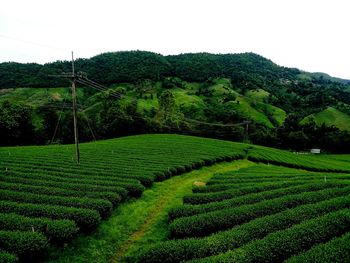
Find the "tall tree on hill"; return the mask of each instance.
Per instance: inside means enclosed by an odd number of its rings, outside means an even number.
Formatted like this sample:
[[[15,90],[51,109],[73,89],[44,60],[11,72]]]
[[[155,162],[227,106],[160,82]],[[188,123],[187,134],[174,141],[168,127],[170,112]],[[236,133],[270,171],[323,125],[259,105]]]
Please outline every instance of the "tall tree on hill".
[[[159,122],[160,126],[166,129],[171,129],[176,128],[174,129],[179,129],[182,124],[183,120],[183,115],[179,110],[176,104],[174,94],[169,90],[164,90],[159,97],[159,110],[155,117]]]

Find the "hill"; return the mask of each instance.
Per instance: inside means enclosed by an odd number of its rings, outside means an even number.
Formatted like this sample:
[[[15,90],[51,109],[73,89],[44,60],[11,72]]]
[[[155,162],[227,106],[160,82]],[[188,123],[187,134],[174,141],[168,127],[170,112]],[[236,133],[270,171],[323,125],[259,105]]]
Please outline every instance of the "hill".
[[[328,107],[328,108],[321,112],[310,115],[304,118],[301,123],[306,123],[312,120],[313,121],[319,126],[323,124],[324,124],[329,127],[330,126],[334,126],[340,129],[341,130],[350,130],[350,116],[332,107]]]
[[[326,215],[326,219],[319,219],[320,226],[325,227],[330,221],[333,227],[323,242],[342,233],[343,215],[341,209],[348,206],[348,202],[344,195],[349,193],[347,176],[339,173],[350,171],[349,163],[346,156],[327,158],[328,156],[298,155],[285,151],[252,145],[180,135],[143,135],[81,144],[81,165],[75,165],[73,156],[74,152],[71,145],[54,146],[0,147],[0,193],[0,259],[6,258],[15,261],[17,256],[21,260],[35,260],[36,256],[43,254],[49,246],[67,243],[79,233],[86,233],[77,239],[88,238],[90,231],[95,230],[108,216],[118,217],[118,213],[112,213],[121,203],[133,198],[140,198],[143,192],[154,183],[207,165],[240,159],[252,166],[256,162],[266,163],[238,173],[229,172],[212,177],[213,171],[208,178],[213,177],[204,188],[193,188],[193,195],[183,197],[186,203],[208,204],[214,201],[224,201],[244,195],[241,199],[242,204],[257,203],[251,208],[261,211],[261,216],[282,212],[285,218],[296,218],[284,214],[286,208],[295,208],[309,203],[312,207],[304,207],[308,212],[315,205],[323,213],[314,215]],[[194,237],[199,230],[180,226],[181,219],[177,219],[168,227],[177,238],[182,230]],[[230,213],[225,206],[215,207],[210,212],[226,215]],[[243,223],[257,213],[245,215],[237,224]],[[206,236],[216,230],[203,225]],[[127,204],[124,209],[130,209],[128,213],[133,213],[135,206],[130,202],[131,208]],[[220,226],[211,215],[211,221],[204,222]],[[103,229],[104,234],[113,235],[111,229]],[[147,209],[147,200],[141,200],[143,209]],[[254,199],[254,194],[264,195],[264,198]],[[156,203],[167,201],[161,195]],[[331,196],[335,198],[326,203],[321,202]],[[305,221],[306,227],[314,227],[313,223]],[[125,228],[128,221],[116,228]],[[286,229],[287,225],[282,224],[278,229]],[[282,165],[292,168],[283,168],[272,164]],[[303,215],[300,222],[309,218]],[[139,253],[146,261],[148,256]],[[293,168],[302,168],[309,171],[296,170]],[[205,214],[196,216],[198,221]],[[197,228],[203,224],[194,223]],[[178,249],[177,242],[172,249]],[[183,256],[190,254],[176,252]],[[167,227],[162,220],[162,228]],[[104,235],[97,233],[98,239]],[[162,261],[162,256],[158,254],[159,260]],[[310,247],[315,241],[309,241]],[[83,248],[87,242],[82,241]],[[326,176],[329,183],[325,184]],[[278,230],[268,230],[272,233]],[[300,242],[296,238],[293,242]]]
[[[342,142],[349,140],[348,129],[319,130],[318,126],[307,128],[302,120],[306,117],[331,107],[348,115],[350,114],[350,84],[346,81],[318,73],[309,73],[294,69],[282,67],[263,57],[253,53],[235,54],[222,54],[194,53],[168,56],[142,51],[105,53],[88,59],[77,59],[76,64],[77,71],[84,71],[91,79],[105,85],[104,89],[97,90],[78,85],[78,92],[81,139],[85,141],[92,139],[91,133],[100,139],[143,133],[172,132],[239,141],[248,141],[258,144],[303,150],[314,147],[322,147],[329,151],[347,151],[350,147],[342,147]],[[70,71],[70,63],[65,60],[42,65],[36,64],[0,63],[0,125],[5,135],[0,140],[1,145],[44,144],[53,140],[59,143],[72,143],[70,103],[71,99],[67,87],[69,83],[62,79],[49,77],[50,74],[57,74]],[[121,94],[122,98],[117,100],[114,94]],[[249,126],[244,125],[249,121]],[[15,116],[26,116],[21,118]]]

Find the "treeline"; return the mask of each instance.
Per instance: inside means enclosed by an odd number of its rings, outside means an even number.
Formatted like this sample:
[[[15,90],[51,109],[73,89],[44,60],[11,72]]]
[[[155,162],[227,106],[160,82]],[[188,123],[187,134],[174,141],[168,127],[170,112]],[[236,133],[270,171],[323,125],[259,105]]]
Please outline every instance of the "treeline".
[[[182,113],[172,109],[173,102],[164,93],[160,99],[161,107],[154,117],[150,118],[137,112],[137,105],[135,100],[125,104],[125,101],[115,100],[107,96],[102,100],[101,108],[93,114],[81,111],[78,115],[80,141],[90,141],[96,139],[105,139],[136,134],[155,133],[173,133],[191,135],[235,141],[246,142],[284,149],[303,151],[313,148],[320,148],[329,152],[338,153],[350,153],[350,133],[346,131],[341,131],[335,127],[318,126],[313,122],[301,125],[297,116],[293,114],[289,115],[282,126],[271,129],[256,123],[250,123],[247,130],[244,125],[233,127],[222,125],[214,126],[203,123],[194,123],[187,120]],[[60,143],[74,143],[72,112],[68,109],[61,112],[51,108],[34,108],[24,104],[14,104],[6,101],[0,104],[0,146],[7,146]],[[41,124],[37,124],[39,118]]]
[[[112,86],[118,83],[129,83],[132,90],[125,96],[130,99],[125,101],[116,100],[107,93],[102,93],[97,99],[93,110],[79,113],[80,136],[83,141],[92,140],[91,129],[97,139],[109,138],[141,133],[173,132],[238,141],[248,141],[263,145],[300,150],[317,147],[334,152],[348,152],[350,148],[350,133],[331,127],[318,127],[313,123],[300,126],[300,121],[307,115],[321,111],[330,106],[350,115],[350,85],[348,81],[335,79],[323,74],[313,74],[278,66],[271,61],[253,53],[235,54],[217,54],[199,53],[168,56],[142,51],[105,53],[88,59],[76,59],[76,70],[86,72],[88,77],[106,86]],[[44,106],[34,107],[19,103],[15,104],[5,101],[0,106],[0,115],[1,145],[45,144],[52,141],[53,134],[57,134],[53,141],[60,143],[73,143],[72,121],[71,112],[67,110],[60,114],[58,110],[49,109]],[[213,123],[237,123],[245,121],[246,117],[227,106],[226,101],[234,101],[234,93],[244,94],[249,90],[259,89],[259,87],[271,93],[264,102],[284,109],[288,116],[284,124],[279,127],[269,128],[254,122],[250,124],[247,131],[244,126],[231,127],[223,126],[210,126],[203,124],[190,122],[185,118],[198,119]],[[58,61],[41,65],[33,63],[25,64],[10,62],[0,64],[0,88],[33,87],[63,87],[68,85],[66,80],[48,76],[71,71],[71,63],[67,61]],[[196,111],[196,107],[181,111],[175,107],[175,99],[171,91],[175,88],[186,89],[186,82],[199,82],[198,96],[202,96],[206,104],[202,113]],[[227,93],[221,98],[215,98],[208,94],[207,88],[215,85],[215,78],[227,78],[230,84],[228,88],[236,92]],[[137,100],[143,96],[157,96],[160,108],[147,114],[137,112]],[[59,118],[61,124],[56,128]]]
[[[272,94],[269,103],[279,107],[289,112],[313,113],[332,105],[336,105],[341,111],[350,112],[350,108],[346,106],[350,101],[350,92],[345,91],[350,87],[349,81],[341,80],[317,73],[309,74],[296,69],[281,67],[269,60],[254,53],[232,54],[221,54],[195,53],[167,56],[145,51],[126,51],[106,53],[87,59],[76,59],[76,70],[86,72],[89,78],[107,86],[117,83],[137,83],[144,80],[157,81],[164,81],[171,76],[190,82],[205,82],[215,78],[222,77],[230,79],[233,88],[243,94],[248,90],[262,88]],[[51,77],[53,75],[71,71],[71,63],[67,61],[57,61],[42,65],[33,63],[25,64],[10,62],[0,64],[0,88],[33,87],[61,87],[67,85],[67,80]],[[300,75],[307,75],[302,79]]]
[[[77,70],[86,72],[92,79],[106,85],[125,82],[134,83],[140,80],[146,79],[153,80],[160,80],[166,77],[178,77],[184,80],[192,82],[203,82],[210,78],[223,77],[231,78],[234,84],[240,84],[244,81],[248,84],[258,87],[271,82],[276,79],[285,78],[289,79],[299,73],[299,70],[280,67],[268,60],[258,55],[251,53],[218,55],[206,53],[183,54],[172,56],[164,56],[150,52],[140,51],[106,53],[87,59],[77,59],[75,62]],[[42,65],[32,63],[30,64],[23,64],[11,62],[0,64],[0,88],[29,87],[49,87],[61,86],[64,84],[61,80],[48,77],[48,75],[71,71],[71,64],[67,61],[56,61],[58,62],[49,63]]]

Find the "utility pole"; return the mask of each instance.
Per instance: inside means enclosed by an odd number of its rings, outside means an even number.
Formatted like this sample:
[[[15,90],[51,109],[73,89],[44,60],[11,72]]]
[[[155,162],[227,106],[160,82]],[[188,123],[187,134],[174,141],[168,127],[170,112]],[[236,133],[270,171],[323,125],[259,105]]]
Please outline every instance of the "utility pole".
[[[74,132],[75,146],[76,158],[76,163],[79,164],[80,162],[79,137],[78,134],[77,104],[76,85],[76,83],[78,83],[84,85],[85,87],[89,87],[97,90],[101,92],[108,90],[109,89],[87,78],[87,74],[83,72],[77,72],[79,73],[75,74],[74,55],[72,51],[72,73],[63,73],[59,75],[48,75],[51,77],[56,77],[70,79],[71,83],[72,95],[72,104],[73,114]],[[116,92],[109,95],[111,96],[118,99],[122,96],[120,93]]]
[[[80,162],[79,139],[78,136],[78,129],[77,110],[77,105],[76,92],[76,88],[75,84],[76,78],[74,64],[74,56],[72,51],[72,74],[71,78],[72,90],[73,117],[74,129],[74,137],[75,141],[76,159],[77,164],[81,163]]]
[[[251,122],[251,121],[246,120],[241,123],[244,125],[245,125],[245,128],[244,131],[245,129],[244,140],[248,141],[248,137],[249,125]]]

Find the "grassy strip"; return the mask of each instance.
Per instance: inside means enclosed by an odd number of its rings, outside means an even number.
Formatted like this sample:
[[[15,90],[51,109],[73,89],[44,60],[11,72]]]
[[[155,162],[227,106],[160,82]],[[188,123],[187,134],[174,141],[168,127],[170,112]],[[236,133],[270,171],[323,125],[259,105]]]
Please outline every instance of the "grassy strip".
[[[277,262],[281,262],[291,256],[308,249],[315,245],[326,242],[336,236],[339,236],[347,232],[350,228],[350,213],[348,209],[337,211],[324,216],[313,219],[294,226],[288,229],[275,232],[270,234],[263,239],[257,240],[239,248],[220,255],[197,260],[194,262]]]
[[[175,219],[169,226],[172,236],[178,238],[198,236],[205,236],[220,230],[224,230],[256,218],[280,212],[286,209],[296,207],[300,205],[322,201],[330,198],[350,194],[350,187],[346,187],[344,188],[333,188],[312,192],[308,192],[299,194],[289,195],[265,201],[250,205],[246,205],[230,209],[226,209],[193,216]]]
[[[207,181],[215,171],[226,171],[254,164],[246,160],[242,160],[231,163],[225,163],[217,164],[211,167],[205,167],[180,176],[173,177],[166,181],[154,183],[152,187],[144,192],[141,198],[131,200],[118,206],[112,213],[111,217],[101,223],[101,224],[91,235],[79,235],[65,248],[57,248],[50,251],[50,258],[47,262],[90,262],[92,258],[95,263],[111,262],[111,257],[118,262],[126,262],[128,257],[130,262],[135,262],[134,258],[138,255],[140,249],[151,243],[162,241],[167,239],[169,235],[167,216],[169,209],[174,206],[181,204],[183,195],[190,193],[193,183],[197,181]]]
[[[181,205],[175,207],[169,211],[169,220],[173,220],[180,217],[185,217],[209,212],[219,210],[236,207],[241,205],[250,204],[256,203],[261,201],[280,197],[285,195],[292,194],[296,194],[304,192],[315,191],[335,187],[342,187],[346,184],[334,183],[312,183],[314,184],[301,185],[297,186],[278,189],[256,193],[246,195],[218,202],[214,202],[206,204],[198,205]]]
[[[332,239],[332,240],[324,244],[317,245],[309,250],[298,255],[292,257],[285,262],[287,263],[297,263],[301,262],[306,263],[317,262],[321,263],[348,262],[350,258],[350,231],[344,235],[340,237]]]

